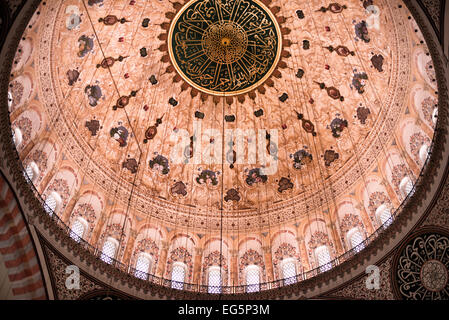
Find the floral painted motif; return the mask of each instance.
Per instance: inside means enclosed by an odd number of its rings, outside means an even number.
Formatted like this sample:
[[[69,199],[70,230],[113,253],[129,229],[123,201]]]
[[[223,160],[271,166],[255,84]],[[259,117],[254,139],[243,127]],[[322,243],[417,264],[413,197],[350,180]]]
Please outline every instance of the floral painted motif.
[[[239,278],[241,282],[241,284],[245,284],[244,277],[244,271],[247,266],[251,265],[255,265],[259,266],[262,270],[263,280],[265,277],[265,266],[263,256],[253,249],[249,249],[240,257],[239,270]]]
[[[356,69],[354,72],[354,76],[352,82],[352,87],[356,88],[356,89],[359,94],[363,94],[365,91],[364,86],[365,88],[366,82],[365,80],[368,80],[368,75],[364,72],[357,73]]]
[[[433,65],[432,61],[431,60],[426,64],[425,68],[428,78],[429,76],[430,81],[436,81],[436,74]]]
[[[225,257],[217,250],[215,250],[204,257],[202,268],[203,268],[202,277],[202,283],[207,286],[207,275],[208,275],[207,271],[209,267],[216,266],[221,266],[222,278],[222,283],[223,285],[227,285],[228,281],[228,266]]]
[[[380,54],[377,54],[372,56],[371,61],[374,68],[379,72],[383,72],[383,66],[385,58]]]
[[[437,100],[432,97],[427,97],[422,101],[421,108],[425,119],[432,128],[436,128],[435,127],[433,116],[434,109],[435,109],[438,103]]]
[[[102,91],[99,85],[87,85],[84,91],[87,97],[89,105],[93,107],[97,106],[99,100],[103,95],[102,96]]]
[[[204,184],[215,186],[218,185],[218,181],[217,174],[219,174],[219,172],[215,172],[210,170],[201,170],[201,168],[199,169],[201,172],[196,179],[196,182],[201,185]]]
[[[316,231],[312,234],[311,238],[308,243],[308,250],[309,260],[313,266],[316,259],[315,260],[314,250],[319,247],[322,246],[327,246],[329,250],[330,254],[335,256],[335,251],[333,243],[330,240],[328,234],[325,233],[321,231]]]
[[[279,180],[278,185],[279,186],[277,190],[281,193],[285,191],[293,189],[294,185],[291,181],[291,179],[289,178],[283,177]]]
[[[240,201],[241,198],[239,193],[238,189],[233,188],[228,190],[227,189],[226,196],[225,195],[224,199],[226,202],[231,201],[236,201],[236,202]]]
[[[48,157],[47,153],[41,150],[34,150],[27,158],[24,162],[24,167],[26,168],[31,162],[35,162],[35,163],[39,169],[39,176],[35,178],[34,183],[37,186],[41,181],[45,174],[47,169]]]
[[[361,124],[364,125],[366,124],[366,119],[367,121],[368,117],[371,113],[370,109],[362,106],[361,106],[357,108],[357,115],[356,115]]]
[[[171,274],[174,262],[180,262],[184,263],[187,267],[186,277],[185,278],[185,282],[189,282],[192,276],[193,270],[193,261],[192,256],[185,247],[177,247],[176,249],[172,250],[169,257],[167,261],[166,274],[166,278],[169,279],[171,278]]]
[[[127,141],[129,134],[128,130],[124,127],[120,125],[120,126],[112,128],[110,131],[110,136],[118,142],[120,147],[124,147],[127,145]]]
[[[173,194],[171,195],[185,197],[187,194],[188,193],[186,189],[187,189],[186,185],[185,183],[181,181],[176,181],[170,189],[170,192]]]
[[[342,220],[341,219],[340,226],[341,232],[345,234],[352,229],[356,227],[361,227],[363,230],[363,225],[358,216],[359,215],[350,214],[346,214]]]
[[[139,255],[139,254],[144,253],[148,253],[152,258],[152,262],[151,269],[153,270],[149,270],[149,274],[154,274],[154,271],[157,267],[159,248],[155,242],[151,239],[147,238],[139,241],[136,246],[133,256],[131,260],[131,265],[135,265],[136,262]]]
[[[369,195],[369,203],[368,208],[371,220],[377,225],[376,212],[376,211],[380,206],[384,204],[389,208],[393,207],[392,206],[390,198],[383,192],[377,191],[374,192]]]
[[[285,259],[289,258],[293,258],[297,261],[296,265],[301,267],[301,261],[298,253],[295,247],[289,243],[285,242],[282,242],[274,253],[273,260],[273,266],[275,279],[279,279],[282,278],[281,272],[281,268],[280,263]],[[302,273],[302,270],[298,271]]]
[[[293,158],[293,168],[297,170],[300,170],[304,166],[311,163],[313,159],[313,156],[304,149],[298,151],[294,154],[289,156],[291,157],[289,158]]]
[[[120,245],[120,255],[124,255],[123,254],[125,248],[125,244],[126,234],[123,230],[123,225],[118,223],[114,223],[107,226],[104,231],[100,237],[99,242],[103,245],[105,240],[109,237],[111,237],[119,241]],[[121,258],[117,256],[116,255],[116,259],[118,260]]]
[[[333,245],[331,241],[329,239],[328,234],[325,233],[321,231],[316,231],[312,234],[311,238],[308,243],[308,247],[312,250],[318,247],[323,245],[327,245],[331,247],[333,247]]]
[[[15,121],[12,125],[13,129],[18,128],[21,130],[22,136],[22,141],[21,146],[25,146],[29,141],[31,137],[32,129],[32,121],[29,119],[25,117],[21,117],[19,120]]]
[[[366,43],[370,42],[370,39],[366,21],[364,20],[355,25],[355,33],[357,37],[358,38],[362,40]]]
[[[261,183],[266,183],[268,179],[267,175],[263,175],[260,168],[256,168],[249,170],[249,171],[245,180],[248,185],[251,186],[254,184]]]
[[[414,180],[414,176],[412,171],[404,164],[400,164],[395,166],[394,166],[392,170],[392,184],[393,182],[394,189],[397,194],[401,194],[399,187],[402,180],[406,177],[412,178],[412,182]]]
[[[66,73],[67,78],[68,80],[68,84],[69,86],[73,86],[78,79],[80,74],[78,70],[74,69],[70,70],[70,68]]]
[[[122,168],[126,168],[127,169],[133,174],[137,173],[139,167],[136,159],[134,158],[127,158],[122,164]]]
[[[338,138],[341,137],[341,133],[342,133],[344,129],[348,127],[348,121],[344,119],[336,118],[331,122],[330,127],[330,129],[334,138]]]
[[[54,191],[54,192],[58,193],[62,200],[62,205],[61,212],[65,207],[69,199],[70,195],[70,189],[66,180],[58,178],[59,179],[54,179],[50,185],[48,187],[46,192],[45,199],[49,194]]]
[[[78,45],[79,49],[77,55],[81,58],[93,50],[94,44],[93,37],[91,38],[85,35],[82,35],[78,40]]]
[[[15,110],[14,109],[20,102],[22,98],[24,91],[24,87],[21,83],[17,81],[13,81],[10,85],[10,88],[9,93],[10,91],[12,97],[11,106],[11,110]]]
[[[167,158],[161,155],[156,155],[153,159],[149,161],[149,165],[151,169],[156,171],[162,174],[162,175],[166,175],[168,174],[170,170],[169,166],[169,162]]]
[[[331,166],[332,163],[339,159],[339,154],[333,150],[326,150],[324,156],[325,165],[328,167]]]
[[[88,2],[87,2],[89,6],[94,6],[95,4],[99,4],[97,5],[102,6],[103,4],[103,0],[88,0]]]
[[[419,155],[421,147],[424,145],[430,146],[431,142],[429,138],[421,133],[419,131],[418,133],[414,133],[410,138],[410,148],[413,158],[416,163],[421,164],[420,155]]]
[[[363,223],[360,220],[358,215],[350,214],[346,214],[340,222],[341,238],[342,243],[344,244],[346,243],[345,238],[350,230],[354,228],[358,228],[359,231],[363,234],[365,234]]]
[[[95,226],[96,216],[95,210],[94,209],[90,203],[80,203],[82,204],[78,204],[72,214],[72,219],[71,217],[72,222],[77,218],[79,217],[84,219],[88,222],[89,228],[89,234],[92,232]],[[83,237],[86,238],[88,237]]]

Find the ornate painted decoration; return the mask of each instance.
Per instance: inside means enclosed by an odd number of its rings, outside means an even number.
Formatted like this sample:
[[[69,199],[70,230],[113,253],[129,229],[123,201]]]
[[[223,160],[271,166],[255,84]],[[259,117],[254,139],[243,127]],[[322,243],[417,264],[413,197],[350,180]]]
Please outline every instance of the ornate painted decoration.
[[[449,299],[448,271],[449,259],[449,237],[438,233],[426,233],[417,236],[410,240],[400,254],[398,259],[394,276],[395,276],[397,284],[397,291],[404,299],[411,300],[445,300]]]
[[[282,38],[279,27],[274,16],[269,9],[257,0],[230,1],[204,0],[198,0],[187,3],[177,14],[171,24],[168,37],[168,48],[171,60],[176,69],[183,79],[195,88],[206,93],[222,96],[238,95],[252,90],[264,82],[274,70],[280,57],[282,42]]]
[[[218,249],[210,240],[219,234],[226,245],[220,248],[228,259],[229,270],[238,268],[242,253],[253,250],[266,266],[260,281],[276,280],[268,260],[274,244],[283,243],[277,231],[291,230],[290,244],[302,253],[305,273],[318,266],[313,248],[327,244],[331,258],[347,257],[347,237],[342,234],[356,226],[364,227],[369,245],[379,224],[379,214],[393,213],[404,198],[404,177],[414,184],[423,165],[416,157],[424,141],[431,143],[439,100],[432,81],[441,68],[433,63],[425,43],[421,42],[402,0],[378,2],[383,23],[378,30],[372,23],[364,2],[354,0],[347,2],[347,8],[322,2],[299,1],[294,8],[269,0],[239,2],[270,10],[264,13],[270,18],[272,13],[281,27],[282,36],[280,57],[264,80],[256,81],[248,92],[218,91],[213,95],[188,83],[169,55],[169,30],[184,23],[189,11],[200,11],[210,4],[207,20],[189,18],[193,25],[202,27],[210,45],[226,46],[222,53],[215,47],[198,46],[198,52],[214,63],[230,66],[245,58],[246,52],[230,47],[233,39],[250,47],[247,27],[257,16],[248,17],[245,25],[229,30],[223,27],[211,35],[210,9],[217,9],[217,24],[221,13],[233,0],[165,2],[119,0],[85,8],[79,0],[77,14],[83,19],[70,30],[64,22],[75,20],[66,12],[75,5],[64,0],[50,0],[23,35],[14,73],[9,74],[8,105],[11,110],[5,132],[15,140],[23,166],[13,171],[19,181],[24,169],[33,175],[33,183],[44,199],[56,179],[61,179],[68,188],[57,189],[65,205],[58,209],[58,217],[69,226],[79,205],[89,201],[98,216],[88,221],[87,230],[100,226],[94,235],[86,232],[82,237],[100,250],[106,236],[116,232],[119,243],[116,260],[133,267],[134,244],[150,222],[154,230],[147,233],[163,251],[159,265],[153,262],[151,275],[164,278],[164,285],[169,286],[170,268],[173,260],[188,264],[186,282],[202,282],[200,253]],[[271,133],[264,136],[243,136],[245,163],[239,162],[237,136],[224,149],[225,166],[196,159],[194,144],[212,148],[220,144],[220,138],[206,132],[209,128],[220,131],[230,129],[253,130],[267,129]],[[448,277],[433,277],[443,264],[432,260],[421,268],[419,279],[428,290],[440,290]],[[277,161],[276,172],[268,173],[265,169],[273,166],[249,160],[253,145]],[[195,250],[185,244],[190,266],[182,252],[174,257],[169,250],[183,245],[178,236],[195,238]],[[179,148],[181,163],[171,156],[175,143],[168,137],[182,132],[186,144]],[[119,1],[128,9],[118,15],[114,25],[98,21],[114,11]],[[239,286],[245,282],[238,272],[231,272],[229,282]],[[200,138],[191,122],[203,124]],[[397,212],[391,229],[398,225],[403,213]],[[81,194],[94,191],[99,197],[80,198]],[[203,290],[193,286],[188,283],[184,290]],[[178,35],[194,33],[190,26]],[[252,261],[256,254],[246,254],[247,262]],[[439,124],[447,116],[440,112]],[[335,8],[346,14],[335,14]],[[240,27],[247,36],[239,35]],[[129,219],[120,218],[125,212]]]

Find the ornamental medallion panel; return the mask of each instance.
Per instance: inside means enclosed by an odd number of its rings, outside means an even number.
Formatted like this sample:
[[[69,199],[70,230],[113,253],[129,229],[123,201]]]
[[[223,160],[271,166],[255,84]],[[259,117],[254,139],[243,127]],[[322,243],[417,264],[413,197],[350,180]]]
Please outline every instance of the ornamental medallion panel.
[[[198,90],[215,95],[227,96],[240,94],[250,91],[264,82],[274,70],[280,57],[282,42],[282,38],[279,26],[271,11],[257,0],[244,0],[240,1],[232,0],[223,1],[217,0],[198,0],[188,2],[177,14],[171,24],[168,37],[168,47],[171,60],[176,69],[183,79]]]
[[[414,237],[405,245],[397,258],[393,275],[397,295],[407,300],[445,300],[449,299],[448,267],[449,263],[449,237],[441,232],[428,232]]]

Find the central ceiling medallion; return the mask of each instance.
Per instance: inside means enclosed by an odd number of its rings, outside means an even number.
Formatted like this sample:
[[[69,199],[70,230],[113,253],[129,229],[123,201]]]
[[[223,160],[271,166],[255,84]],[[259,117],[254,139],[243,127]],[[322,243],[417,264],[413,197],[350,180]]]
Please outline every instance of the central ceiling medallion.
[[[282,47],[282,35],[278,24],[272,12],[263,4],[256,0],[194,0],[185,4],[172,20],[168,35],[168,49],[171,61],[179,75],[188,83],[195,88],[206,93],[219,96],[227,96],[240,95],[256,88],[265,82],[275,69],[279,61]]]

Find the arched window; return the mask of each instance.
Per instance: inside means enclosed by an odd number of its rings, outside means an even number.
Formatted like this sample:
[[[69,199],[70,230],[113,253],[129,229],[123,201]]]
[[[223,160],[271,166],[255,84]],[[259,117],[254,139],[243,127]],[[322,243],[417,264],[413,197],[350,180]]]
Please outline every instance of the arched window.
[[[364,238],[362,235],[362,234],[358,228],[357,227],[352,229],[347,233],[348,242],[350,243],[352,249],[355,249],[356,252],[359,252],[364,249],[364,245],[363,242]]]
[[[246,292],[256,292],[260,290],[260,268],[256,265],[251,265],[246,267],[245,271],[246,275],[246,283],[247,289],[246,287]]]
[[[37,165],[33,160],[27,167],[26,167],[24,176],[28,182],[32,182],[39,174],[39,169]]]
[[[404,197],[406,197],[412,192],[413,188],[413,184],[410,178],[408,177],[404,177],[406,178],[403,178],[400,184],[399,188],[401,191]]]
[[[113,259],[115,258],[116,252],[118,245],[118,241],[112,237],[108,237],[105,242],[104,242],[101,256],[101,260],[109,264],[112,263]]]
[[[171,287],[175,289],[182,290],[184,286],[185,276],[186,272],[186,268],[185,264],[179,262],[175,262],[173,266],[171,277],[171,281],[172,281]]]
[[[149,274],[152,262],[152,258],[149,254],[145,253],[140,253],[137,260],[136,265],[135,275],[136,277],[141,279],[146,280],[148,279],[148,274]]]
[[[9,90],[8,92],[8,109],[10,112],[12,107],[13,101],[13,96],[11,92]]]
[[[386,227],[390,225],[392,221],[392,216],[389,208],[384,204],[383,204],[377,208],[376,211],[376,217],[381,225],[385,226]]]
[[[87,229],[87,226],[88,224],[86,220],[80,217],[73,222],[71,229],[70,236],[72,238],[78,242],[83,238],[84,233]]]
[[[437,107],[433,110],[432,119],[433,124],[436,124],[437,123],[438,115],[438,109]]]
[[[324,272],[330,270],[332,266],[331,265],[331,257],[328,249],[327,246],[323,245],[315,249],[315,255],[321,272]]]
[[[57,193],[53,191],[47,197],[45,201],[45,205],[44,208],[46,211],[50,216],[57,211],[59,207],[62,202],[62,200],[58,193]]]
[[[31,182],[33,179],[34,174],[33,171],[32,167],[29,165],[28,165],[25,170],[24,174],[25,178],[28,181],[26,182]]]
[[[20,129],[16,127],[12,132],[12,137],[13,143],[17,146],[15,147],[19,147],[22,142],[23,138],[22,133]]]
[[[428,148],[427,144],[423,144],[420,149],[419,152],[419,158],[422,164],[424,164],[428,157],[429,153],[429,146]]]
[[[222,284],[221,273],[220,267],[216,266],[214,266],[209,268],[208,277],[208,293],[221,293],[221,288]]]
[[[296,283],[296,266],[293,258],[288,258],[283,260],[282,259],[281,265],[283,278],[284,280],[284,285],[289,285],[295,283]]]

